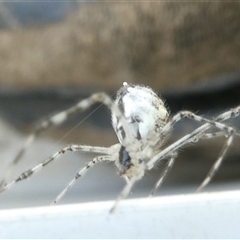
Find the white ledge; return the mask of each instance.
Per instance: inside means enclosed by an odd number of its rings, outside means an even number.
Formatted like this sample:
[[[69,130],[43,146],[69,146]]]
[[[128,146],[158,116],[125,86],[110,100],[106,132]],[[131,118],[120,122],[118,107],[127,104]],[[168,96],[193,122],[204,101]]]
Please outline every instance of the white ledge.
[[[239,228],[240,218],[240,191],[227,191],[221,192],[195,194],[177,195],[173,196],[126,200],[121,202],[114,213],[110,215],[109,211],[113,203],[112,201],[102,202],[93,202],[89,203],[43,207],[5,210],[0,211],[0,238],[105,238],[240,238],[240,232]]]

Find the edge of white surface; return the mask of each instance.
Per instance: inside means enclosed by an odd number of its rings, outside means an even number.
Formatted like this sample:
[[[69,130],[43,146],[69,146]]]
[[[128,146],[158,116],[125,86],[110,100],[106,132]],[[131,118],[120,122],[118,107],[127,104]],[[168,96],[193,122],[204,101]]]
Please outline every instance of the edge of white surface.
[[[240,238],[240,232],[239,228],[240,218],[240,191],[225,191],[221,192],[179,195],[160,197],[137,199],[125,200],[121,202],[114,213],[110,214],[109,211],[113,204],[113,201],[99,202],[31,208],[4,210],[0,211],[0,238]]]

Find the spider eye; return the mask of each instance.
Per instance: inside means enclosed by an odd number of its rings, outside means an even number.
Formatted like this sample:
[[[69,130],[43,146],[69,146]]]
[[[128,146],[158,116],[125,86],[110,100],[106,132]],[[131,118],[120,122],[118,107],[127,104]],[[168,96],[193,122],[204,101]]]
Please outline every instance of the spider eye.
[[[120,175],[124,174],[133,164],[131,162],[131,158],[129,154],[126,150],[124,146],[122,146],[119,153],[119,161],[121,166],[120,169]]]

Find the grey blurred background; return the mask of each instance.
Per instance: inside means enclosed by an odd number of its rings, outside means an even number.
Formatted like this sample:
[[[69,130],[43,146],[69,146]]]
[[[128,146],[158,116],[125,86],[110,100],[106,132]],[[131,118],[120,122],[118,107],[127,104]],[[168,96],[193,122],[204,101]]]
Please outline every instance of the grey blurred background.
[[[37,122],[52,113],[62,110],[95,92],[104,91],[113,96],[124,81],[136,84],[143,84],[151,86],[164,98],[172,114],[180,110],[186,109],[211,117],[240,103],[240,2],[220,2],[188,3],[164,2],[126,3],[116,2],[108,3],[103,1],[98,3],[56,2],[0,2],[0,146],[1,176],[5,169]],[[96,105],[87,112],[78,114],[61,127],[47,131],[33,144],[19,165],[15,168],[9,181],[69,143],[74,143],[106,146],[116,143],[117,139],[111,127],[110,112],[102,106],[95,113]],[[43,205],[48,205],[74,175],[76,171],[93,157],[89,155],[74,153],[63,157],[40,172],[29,180],[18,184],[0,195],[0,208],[24,207]],[[218,156],[224,143],[224,139],[202,141],[181,151],[177,163],[159,191],[158,195],[185,193],[194,192]],[[88,172],[69,192],[61,203],[92,201],[115,199],[124,185],[124,181],[118,177],[116,169],[112,164],[101,164]],[[239,188],[240,171],[239,150],[239,140],[236,139],[222,167],[206,191],[233,189]],[[148,173],[134,188],[130,197],[147,196],[161,172],[163,162],[159,168]],[[184,121],[175,128],[169,141],[172,142],[198,126],[190,121]],[[239,118],[228,123],[239,128]]]

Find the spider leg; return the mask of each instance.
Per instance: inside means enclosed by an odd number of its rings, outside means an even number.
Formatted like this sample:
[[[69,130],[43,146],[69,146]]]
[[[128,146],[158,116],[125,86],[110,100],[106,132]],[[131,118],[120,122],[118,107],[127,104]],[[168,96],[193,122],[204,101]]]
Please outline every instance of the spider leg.
[[[205,133],[201,134],[202,135],[198,138],[201,139],[209,139],[219,137],[225,136],[227,135],[223,132],[218,131],[218,132]]]
[[[226,135],[227,131],[227,140],[224,146],[218,159],[214,164],[206,178],[203,182],[198,189],[198,191],[202,190],[211,180],[216,172],[219,168],[227,152],[233,141],[234,135],[240,136],[238,131],[231,127],[229,127],[225,124],[219,123],[219,121],[225,121],[226,119],[233,118],[239,116],[240,110],[240,106],[225,112],[216,117],[213,121],[202,118],[203,122],[207,120],[205,124],[199,127],[195,130],[179,139],[179,140],[167,147],[159,153],[154,156],[146,165],[146,169],[152,169],[154,165],[157,161],[160,161],[165,158],[170,154],[174,152],[185,145],[189,143],[197,141],[203,137],[204,139],[204,134],[210,127],[214,126],[220,129],[223,134],[221,135]],[[168,124],[168,128],[164,127],[163,132],[169,131],[169,126],[176,123],[176,119],[179,119],[179,116],[172,121]],[[205,134],[209,137],[214,137],[214,133],[213,135]],[[218,131],[217,135],[221,134]],[[161,131],[160,136],[163,135]]]
[[[197,189],[196,192],[200,192],[201,191],[207,186],[214,176],[218,170],[221,165],[224,158],[227,152],[227,151],[230,147],[232,145],[234,134],[232,134],[227,140],[218,158],[214,163],[207,175],[203,181]],[[163,181],[171,169],[174,163],[177,156],[178,155],[174,155],[169,161],[168,164],[164,170],[163,174],[162,175],[155,185],[151,192],[149,197],[151,197],[155,194],[156,190],[160,187]],[[204,136],[200,138],[211,138],[220,136],[225,135],[221,132],[216,132],[218,133],[213,133],[202,135]]]
[[[153,168],[155,163],[165,158],[173,152],[174,152],[184,146],[192,142],[197,142],[201,137],[205,131],[206,131],[213,126],[211,123],[205,123],[190,133],[184,136],[161,151],[149,160],[147,164],[146,163],[146,168],[149,170]],[[225,120],[233,117],[230,111],[229,111],[219,115],[216,119],[219,121],[223,121]],[[159,136],[160,136],[164,133],[170,129],[168,124],[167,123],[161,132],[160,132]],[[235,135],[240,135],[238,131],[237,133],[235,129]],[[229,126],[228,130],[232,130],[231,126],[230,128]],[[240,108],[239,106],[239,110],[240,112]],[[166,129],[167,124],[168,126]],[[224,127],[226,126],[225,124]]]
[[[157,190],[162,184],[168,174],[172,168],[172,167],[175,162],[175,160],[177,156],[176,152],[174,155],[173,153],[170,159],[169,159],[167,164],[164,169],[162,174],[161,175],[161,176],[157,182],[155,183],[154,187],[151,191],[149,197],[151,197],[155,194]]]
[[[156,183],[149,196],[149,197],[153,197],[151,196],[155,195],[156,191],[162,184],[166,177],[169,173],[172,168],[172,167],[175,162],[176,156],[177,158],[177,153],[173,154],[168,162],[168,163],[165,168],[160,178]],[[211,133],[205,133],[201,134],[201,137],[198,137],[202,139],[207,139],[212,138],[224,136],[227,135],[223,132],[215,132]],[[209,182],[214,174],[213,172],[211,175],[211,178],[210,177]],[[204,188],[204,186],[208,184],[207,182],[202,188]],[[196,191],[200,191],[200,188],[199,190]],[[198,140],[200,139],[196,139]],[[214,168],[215,170],[215,167]]]
[[[207,175],[201,184],[197,189],[196,192],[199,192],[203,190],[203,188],[207,186],[208,184],[212,179],[215,174],[218,170],[221,165],[224,158],[228,150],[232,144],[234,137],[234,133],[232,133],[228,138],[225,144],[222,149],[218,158],[214,163]]]
[[[172,119],[164,126],[159,135],[159,137],[158,139],[162,137],[164,133],[168,132],[176,123],[185,118],[188,118],[194,120],[203,124],[205,124],[207,123],[216,128],[220,129],[220,131],[225,132],[229,134],[231,131],[232,127],[230,127],[223,123],[220,123],[220,121],[223,121],[220,117],[213,120],[208,119],[195,114],[189,111],[181,111],[172,117]],[[229,118],[231,117],[232,118],[230,115]]]
[[[130,142],[134,140],[129,127],[125,118],[122,113],[112,100],[107,94],[103,93],[96,93],[85,99],[78,102],[78,103],[71,107],[52,116],[43,121],[29,136],[23,146],[19,151],[16,156],[9,165],[5,173],[0,182],[0,190],[6,182],[14,166],[19,163],[20,160],[29,146],[35,139],[39,134],[53,126],[57,126],[61,124],[67,120],[70,116],[77,112],[83,111],[87,109],[97,102],[99,102],[107,106],[115,115],[118,121],[122,123],[122,130],[125,136],[124,141],[128,141]]]
[[[127,184],[129,181],[130,181],[128,177],[126,176],[123,177]]]
[[[0,190],[0,192],[2,192],[10,188],[16,184],[18,182],[27,179],[34,174],[39,171],[44,167],[61,156],[67,152],[81,151],[98,153],[113,154],[115,150],[121,146],[118,144],[112,146],[108,148],[102,147],[85,146],[81,145],[76,145],[72,144],[63,148],[59,151],[55,153],[50,157],[46,159],[46,160],[32,168],[24,172],[17,178],[11,182],[7,184],[4,185]]]
[[[115,210],[120,201],[126,198],[129,194],[133,186],[139,178],[136,174],[135,176],[129,179],[129,181],[127,181],[127,183],[120,194],[119,195],[114,204],[110,210],[110,213],[113,213]]]
[[[218,170],[226,154],[228,149],[231,145],[233,141],[234,134],[232,134],[227,140],[223,148],[222,149],[220,154],[218,158],[214,163],[207,175],[201,184],[196,191],[197,192],[198,192],[202,191],[205,186],[209,183],[215,174]],[[231,109],[228,111],[227,111],[215,118],[216,121],[223,121],[230,118],[234,118],[238,116],[239,116],[240,110],[240,106],[237,107],[232,109]],[[222,132],[216,132],[214,133],[205,133],[202,138],[209,138],[221,136],[226,135]],[[238,135],[240,134],[235,134]]]
[[[81,177],[92,167],[97,163],[104,161],[115,161],[115,158],[112,156],[98,156],[91,161],[83,168],[78,171],[75,176],[63,190],[56,198],[52,203],[52,205],[57,204],[63,197],[69,189],[69,188],[73,186],[76,181]]]
[[[226,133],[221,131],[218,132],[206,133],[204,131],[211,127],[208,123],[197,129],[188,137],[192,137],[189,139],[184,140],[186,139],[183,136],[183,142],[182,139],[179,140],[179,144],[181,144],[177,149],[183,146],[184,145],[194,141],[195,142],[196,142],[200,139],[213,138],[215,137],[226,136]],[[160,187],[163,181],[171,169],[174,163],[177,156],[175,152],[176,155],[172,155],[170,161],[169,159],[168,164],[164,170],[163,174],[162,175],[155,185],[151,192],[149,197],[151,197],[155,194],[156,190]],[[221,161],[223,158],[224,151],[222,149],[221,155],[222,157],[219,158],[214,165],[210,171],[206,178],[208,180],[204,180],[203,182],[197,191],[199,191],[204,188],[212,178],[215,173],[220,166],[221,165]],[[240,107],[239,107],[232,109],[219,115],[215,120],[219,121],[223,121],[229,118],[233,118],[238,116],[239,115]],[[162,159],[164,158],[166,157],[162,157]],[[172,150],[171,148],[170,153]],[[226,148],[225,151],[227,150]]]
[[[161,176],[154,186],[154,187],[151,192],[149,196],[149,197],[153,197],[155,194],[157,190],[162,184],[166,177],[169,173],[172,168],[177,156],[177,153],[174,154],[173,153],[170,159],[169,159],[167,164]],[[202,136],[198,138],[204,139],[213,138],[223,136],[227,135],[226,134],[222,132],[215,132],[211,133],[204,133],[200,135]]]
[[[240,115],[240,106],[238,106],[236,107],[231,109],[219,115],[215,118],[213,119],[216,121],[224,121],[228,119],[234,118]]]
[[[179,144],[181,141],[181,146],[180,144],[179,148],[189,143],[190,142],[197,142],[202,134],[203,133],[211,127],[211,125],[215,126],[214,125],[209,123],[209,119],[206,123],[192,132],[191,135],[187,135],[189,139],[189,142],[187,138],[186,141],[186,143],[184,143],[185,139],[185,135],[183,138],[179,139]],[[229,119],[237,117],[240,115],[240,106],[235,107],[219,115],[212,121],[210,119],[210,122],[221,122],[226,120]],[[166,134],[176,122],[180,121],[183,117],[188,117],[186,116],[180,117],[181,113],[181,112],[175,115],[175,119],[171,118],[173,119],[165,125],[161,131],[156,142],[158,142],[160,138]],[[236,135],[240,135],[237,131],[236,134]],[[199,136],[198,135],[197,137],[198,133],[200,133]],[[188,112],[186,111],[185,111],[186,113]],[[192,114],[191,111],[190,114]]]
[[[221,114],[215,118],[214,119],[215,121],[219,121],[220,122],[224,121],[228,119],[234,118],[238,116],[239,116],[240,112],[240,106],[235,107],[237,108],[233,108]],[[201,139],[213,138],[214,137],[224,136],[227,135],[223,132],[219,131],[220,132],[207,133],[203,133],[201,137]],[[236,135],[239,135],[239,133],[236,133]]]

